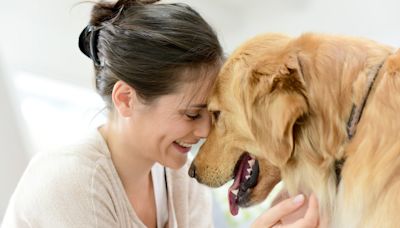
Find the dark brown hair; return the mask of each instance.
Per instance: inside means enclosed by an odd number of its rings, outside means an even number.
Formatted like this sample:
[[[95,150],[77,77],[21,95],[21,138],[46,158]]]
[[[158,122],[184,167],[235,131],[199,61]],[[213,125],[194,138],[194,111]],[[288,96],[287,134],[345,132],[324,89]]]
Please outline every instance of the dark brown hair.
[[[95,42],[90,41],[92,34],[83,37],[81,50],[94,60],[96,79],[96,89],[106,102],[108,108],[112,107],[111,95],[114,84],[120,79],[133,87],[141,99],[146,102],[151,102],[157,97],[175,92],[182,82],[199,80],[200,74],[183,74],[186,69],[201,69],[205,67],[218,67],[223,57],[222,49],[215,33],[209,25],[197,12],[187,5],[183,4],[152,4],[156,1],[125,0],[114,3],[103,2],[97,3],[93,8],[88,33],[96,32]],[[95,49],[86,53],[84,50],[90,50]],[[90,47],[93,42],[95,47]],[[95,58],[91,55],[95,53]]]

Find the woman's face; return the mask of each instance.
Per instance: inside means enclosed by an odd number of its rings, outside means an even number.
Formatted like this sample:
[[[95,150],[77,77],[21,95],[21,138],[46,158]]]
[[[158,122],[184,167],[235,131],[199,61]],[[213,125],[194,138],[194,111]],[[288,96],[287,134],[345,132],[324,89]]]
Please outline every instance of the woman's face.
[[[210,130],[210,117],[206,107],[206,100],[211,88],[207,83],[191,82],[193,83],[185,83],[176,93],[162,96],[150,104],[145,104],[138,102],[133,105],[134,109],[130,123],[130,134],[134,139],[135,145],[131,145],[136,152],[150,160],[155,161],[167,167],[175,169],[182,167],[187,160],[188,153],[193,145],[199,142],[200,139],[207,137]]]

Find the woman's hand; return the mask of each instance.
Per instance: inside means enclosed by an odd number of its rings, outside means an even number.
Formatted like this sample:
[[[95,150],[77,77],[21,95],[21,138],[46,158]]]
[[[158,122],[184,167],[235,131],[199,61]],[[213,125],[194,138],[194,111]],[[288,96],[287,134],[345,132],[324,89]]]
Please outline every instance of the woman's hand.
[[[295,197],[289,198],[282,201],[277,204],[258,217],[254,223],[253,222],[252,228],[314,228],[318,227],[319,221],[319,212],[317,200],[313,193],[308,200],[308,209],[305,200],[304,195],[298,195]]]

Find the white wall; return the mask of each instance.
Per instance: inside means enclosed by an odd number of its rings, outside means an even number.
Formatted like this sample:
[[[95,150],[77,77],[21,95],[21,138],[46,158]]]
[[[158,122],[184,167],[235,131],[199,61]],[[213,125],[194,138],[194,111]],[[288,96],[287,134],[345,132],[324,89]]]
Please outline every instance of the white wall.
[[[17,107],[15,107],[14,97],[12,94],[12,88],[10,83],[6,79],[5,71],[0,63],[0,140],[0,221],[7,205],[9,199],[16,185],[18,180],[22,174],[28,161],[28,155],[26,152],[26,145],[25,138],[21,131],[23,127],[20,115],[16,114]]]
[[[373,39],[400,47],[400,15],[398,12],[400,5],[400,1],[394,0],[292,0],[250,0],[246,1],[240,0],[204,0],[200,1],[192,0],[183,0],[199,9],[218,31],[224,43],[225,48],[229,52],[240,43],[254,35],[265,32],[278,32],[293,35],[298,35],[305,32],[319,32],[350,35],[361,36]]]
[[[6,62],[11,73],[18,71],[30,72],[35,74],[44,76],[89,87],[91,86],[92,69],[90,64],[90,60],[80,54],[78,46],[78,37],[82,29],[86,24],[89,18],[89,14],[91,3],[76,4],[85,0],[32,0],[6,1],[0,0],[1,4],[0,11],[0,47],[3,52],[2,54]]]

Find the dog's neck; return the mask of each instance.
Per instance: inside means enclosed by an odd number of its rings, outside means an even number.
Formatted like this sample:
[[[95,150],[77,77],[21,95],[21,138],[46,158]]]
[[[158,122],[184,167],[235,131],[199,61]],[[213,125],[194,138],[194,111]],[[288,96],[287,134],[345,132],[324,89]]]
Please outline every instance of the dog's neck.
[[[353,136],[370,92],[375,78],[383,62],[390,53],[387,49],[382,48],[378,56],[371,59],[366,59],[355,62],[344,58],[335,63],[327,62],[314,62],[304,63],[304,72],[308,93],[312,96],[309,102],[311,111],[309,118],[301,129],[297,139],[292,159],[282,173],[283,178],[285,183],[289,184],[288,189],[292,195],[299,191],[306,193],[315,192],[320,200],[323,213],[329,215],[333,209],[338,180],[336,173],[340,174],[345,156],[343,148],[349,141],[348,135]],[[315,60],[316,56],[311,56],[306,61]],[[323,72],[319,69],[332,69],[332,71]],[[352,109],[354,117],[349,117]],[[298,167],[303,167],[300,173]],[[350,123],[346,129],[347,122]]]

